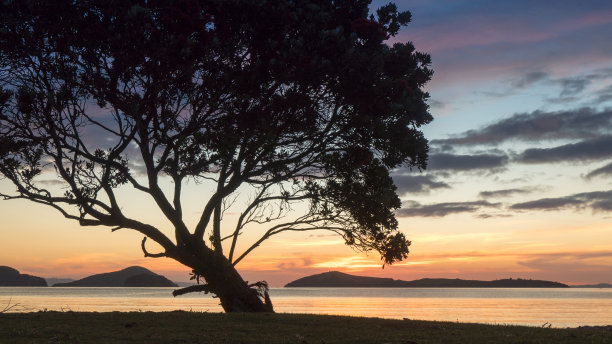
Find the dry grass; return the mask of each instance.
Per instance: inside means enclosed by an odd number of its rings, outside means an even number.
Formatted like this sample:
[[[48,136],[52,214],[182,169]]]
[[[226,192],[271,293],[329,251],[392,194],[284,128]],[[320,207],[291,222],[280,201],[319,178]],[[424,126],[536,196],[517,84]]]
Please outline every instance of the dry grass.
[[[0,343],[169,343],[338,343],[557,343],[612,343],[612,327],[561,329],[422,321],[297,314],[239,314],[172,312],[92,313],[91,312],[62,312],[10,313],[0,314]]]

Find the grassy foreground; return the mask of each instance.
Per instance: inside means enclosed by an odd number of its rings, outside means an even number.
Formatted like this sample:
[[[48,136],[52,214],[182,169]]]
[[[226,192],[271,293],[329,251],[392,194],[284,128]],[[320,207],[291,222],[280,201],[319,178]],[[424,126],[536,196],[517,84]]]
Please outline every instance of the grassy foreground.
[[[297,314],[239,314],[177,312],[92,313],[88,312],[49,312],[0,314],[0,343],[166,343],[170,344],[189,343],[420,343],[612,343],[612,327],[600,327],[569,329],[560,329],[422,321]]]

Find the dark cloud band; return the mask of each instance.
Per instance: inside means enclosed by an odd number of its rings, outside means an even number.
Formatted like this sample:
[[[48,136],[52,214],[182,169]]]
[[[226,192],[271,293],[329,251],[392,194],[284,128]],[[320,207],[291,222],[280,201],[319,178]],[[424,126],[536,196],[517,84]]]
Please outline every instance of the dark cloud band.
[[[541,210],[548,211],[568,209],[584,209],[589,208],[595,211],[612,212],[612,190],[607,191],[599,191],[575,194],[563,197],[553,198],[544,198],[532,201],[514,204],[510,208],[514,210]]]
[[[594,170],[587,174],[586,178],[592,178],[602,176],[612,176],[612,163],[610,163],[600,168]]]
[[[434,171],[445,170],[464,171],[473,170],[488,169],[503,168],[508,162],[508,157],[504,155],[492,154],[460,155],[442,153],[438,154],[432,154],[429,159],[428,166],[428,170]]]
[[[612,136],[603,136],[598,138],[590,140],[585,140],[577,143],[573,143],[551,148],[535,148],[525,150],[516,160],[524,163],[544,163],[570,161],[583,161],[601,159],[612,157]]]
[[[424,205],[413,201],[407,203],[408,207],[400,209],[396,212],[396,216],[401,217],[443,217],[451,214],[460,213],[473,213],[483,207],[492,208],[496,208],[500,206],[500,203],[493,203],[486,201],[460,202],[450,202]]]
[[[431,144],[440,145],[495,145],[504,141],[513,140],[538,141],[548,139],[572,139],[593,138],[612,131],[612,110],[596,111],[589,108],[574,110],[548,113],[538,111],[526,114],[516,114],[511,117],[477,130],[470,130],[454,138],[438,140],[433,140]]]
[[[511,189],[507,189],[490,191],[483,191],[478,194],[482,198],[490,198],[507,197],[512,196],[518,194],[526,194],[530,193],[534,191],[534,189],[526,189],[515,188]]]
[[[437,180],[433,177],[429,175],[393,175],[392,177],[397,188],[398,194],[402,195],[408,193],[428,193],[433,190],[440,189],[445,189],[452,188],[448,184]]]

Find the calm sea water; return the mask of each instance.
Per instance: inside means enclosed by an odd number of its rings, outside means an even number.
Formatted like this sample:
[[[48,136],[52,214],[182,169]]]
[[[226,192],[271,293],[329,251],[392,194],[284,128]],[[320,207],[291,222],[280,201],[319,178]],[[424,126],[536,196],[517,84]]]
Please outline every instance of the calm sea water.
[[[612,325],[612,289],[584,289],[580,288],[558,289],[452,288],[275,288],[270,291],[276,312],[329,314],[403,319],[412,319],[540,326],[548,323],[555,327],[573,327],[587,325]],[[200,312],[222,312],[217,299],[207,295],[193,293],[174,298],[171,294],[172,288],[83,288],[31,287],[27,288],[1,287],[0,292],[0,311],[8,304],[18,304],[14,311],[56,310],[61,311],[159,311],[182,310]]]

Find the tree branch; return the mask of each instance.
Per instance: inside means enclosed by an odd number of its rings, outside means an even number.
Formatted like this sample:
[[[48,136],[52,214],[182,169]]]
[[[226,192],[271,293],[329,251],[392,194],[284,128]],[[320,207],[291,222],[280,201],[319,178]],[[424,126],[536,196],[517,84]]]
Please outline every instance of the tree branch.
[[[146,249],[145,244],[147,239],[146,235],[141,242],[141,247],[145,257],[151,257],[156,258],[163,257],[167,257],[167,255],[165,252],[157,253],[149,253]]]
[[[197,285],[194,285],[175,290],[171,293],[174,297],[182,295],[193,292],[203,292],[206,294],[211,293],[215,293],[214,289],[213,289],[207,284],[201,284]]]
[[[221,202],[223,198],[229,195],[233,192],[239,187],[242,182],[242,177],[238,174],[233,174],[228,183],[219,190],[210,198],[203,211],[199,221],[194,232],[193,237],[199,239],[203,239],[204,234],[206,227],[207,227],[213,212],[217,204]]]
[[[305,231],[318,230],[322,229],[329,230],[336,232],[343,230],[341,227],[328,226],[322,225],[315,225],[316,221],[317,222],[333,221],[333,218],[318,218],[320,219],[306,220],[299,220],[292,222],[285,223],[276,225],[267,230],[259,239],[246,250],[235,260],[231,263],[235,266],[252,251],[259,246],[262,242],[266,240],[272,236],[286,231]],[[311,225],[311,227],[305,228],[295,227],[299,225]]]

